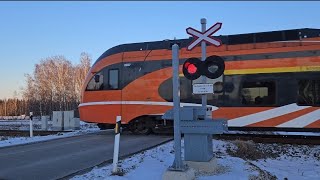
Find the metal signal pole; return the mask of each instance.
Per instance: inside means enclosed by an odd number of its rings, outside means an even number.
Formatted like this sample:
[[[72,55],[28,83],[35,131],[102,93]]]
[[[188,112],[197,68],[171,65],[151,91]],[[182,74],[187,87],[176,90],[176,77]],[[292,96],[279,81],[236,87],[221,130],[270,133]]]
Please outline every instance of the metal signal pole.
[[[184,166],[181,157],[181,142],[180,121],[180,92],[179,71],[179,46],[175,43],[172,47],[172,58],[173,78],[173,102],[174,106],[173,110],[174,114],[174,144],[175,158],[172,167],[172,169],[178,171],[182,171],[184,170]]]
[[[203,41],[201,43],[201,60],[204,61],[205,61],[206,57],[206,43],[207,42]],[[207,19],[203,18],[201,20],[202,29],[202,33],[204,33],[206,30],[206,20]],[[207,106],[207,94],[203,94],[202,97],[202,106],[205,107]],[[207,77],[202,75],[201,77],[203,85],[204,84],[207,82],[206,78]]]

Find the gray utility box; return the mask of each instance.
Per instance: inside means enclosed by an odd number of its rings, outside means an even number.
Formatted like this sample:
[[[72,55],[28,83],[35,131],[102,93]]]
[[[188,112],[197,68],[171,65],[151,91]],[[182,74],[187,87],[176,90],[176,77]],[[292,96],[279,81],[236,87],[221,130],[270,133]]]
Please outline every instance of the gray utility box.
[[[74,118],[74,111],[53,111],[53,115],[52,122],[53,123],[52,128],[54,130],[73,130],[80,129],[80,119],[78,118]]]
[[[213,152],[212,135],[210,134],[193,134],[185,133],[184,136],[184,142],[185,154],[185,158],[184,156],[185,161],[191,161],[206,162],[210,161],[213,157]]]
[[[183,106],[185,107],[180,107],[180,120],[201,120],[208,119],[212,118],[212,109],[213,108],[209,107],[204,108],[200,106]],[[162,117],[162,119],[173,120],[173,109],[169,109]]]
[[[63,130],[64,125],[63,118],[63,111],[53,111],[52,126],[52,130],[59,130],[57,131]]]
[[[45,131],[49,130],[48,129],[48,121],[50,118],[50,116],[41,116],[41,129]]]
[[[67,130],[71,129],[73,130],[80,129],[80,120],[79,118],[75,118],[74,115],[74,111],[64,111],[64,130]]]
[[[185,161],[192,161],[207,162],[211,160],[213,156],[212,138],[212,134],[222,134],[227,131],[228,127],[227,125],[227,121],[223,119],[212,119],[212,107],[189,106],[185,107],[180,107],[180,129],[184,136]],[[169,119],[167,120],[173,119],[173,110],[169,110],[163,115],[162,119]]]

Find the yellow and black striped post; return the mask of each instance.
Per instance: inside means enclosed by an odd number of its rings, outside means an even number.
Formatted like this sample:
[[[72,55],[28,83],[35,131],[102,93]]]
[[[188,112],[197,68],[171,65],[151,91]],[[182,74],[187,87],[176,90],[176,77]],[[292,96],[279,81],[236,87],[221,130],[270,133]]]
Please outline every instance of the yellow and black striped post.
[[[118,171],[118,167],[117,163],[118,164],[119,148],[120,137],[121,121],[121,116],[117,116],[116,118],[115,135],[114,147],[113,164],[113,168],[112,173],[117,173]]]
[[[29,124],[30,128],[29,129],[30,133],[30,137],[33,137],[33,112],[30,112],[30,119]]]
[[[115,132],[116,136],[118,134],[120,134],[121,120],[121,118],[122,117],[118,118],[119,117],[118,115],[117,120],[115,127]],[[119,122],[118,120],[119,119]]]

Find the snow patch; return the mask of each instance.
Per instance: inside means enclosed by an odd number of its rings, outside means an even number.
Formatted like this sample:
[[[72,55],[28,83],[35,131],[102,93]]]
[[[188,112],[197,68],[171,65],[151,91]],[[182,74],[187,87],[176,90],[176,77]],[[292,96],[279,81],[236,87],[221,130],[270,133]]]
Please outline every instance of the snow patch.
[[[235,146],[234,141],[229,141],[213,140],[213,147],[215,156],[218,162],[218,166],[216,170],[213,174],[197,174],[197,179],[201,180],[224,179],[229,180],[238,179],[242,180],[253,179],[282,179],[286,178],[291,179],[320,179],[320,146],[294,145],[270,144],[264,144],[258,143],[254,145],[261,151],[271,152],[279,155],[275,156],[266,157],[256,160],[249,160],[231,156],[228,152],[227,149]],[[161,180],[163,174],[172,164],[174,159],[173,142],[169,142],[150,150],[145,151],[125,159],[119,162],[120,169],[124,172],[123,176],[115,176],[111,174],[112,164],[102,167],[96,167],[86,174],[76,176],[72,178],[73,180],[98,179],[118,180],[131,179],[135,180],[146,179]],[[183,148],[183,141],[182,143],[182,150]]]
[[[16,137],[0,136],[0,147],[4,147],[16,145],[33,143],[38,142],[51,140],[60,138],[64,138],[73,136],[84,135],[84,134],[100,132],[101,130],[98,128],[96,124],[88,123],[87,123],[80,121],[80,130],[75,130],[71,132],[57,133],[59,134],[45,136],[23,137]],[[0,120],[0,129],[13,130],[29,130],[29,120]],[[34,121],[34,130],[39,130],[41,127],[41,121]],[[51,122],[53,121],[48,121]]]

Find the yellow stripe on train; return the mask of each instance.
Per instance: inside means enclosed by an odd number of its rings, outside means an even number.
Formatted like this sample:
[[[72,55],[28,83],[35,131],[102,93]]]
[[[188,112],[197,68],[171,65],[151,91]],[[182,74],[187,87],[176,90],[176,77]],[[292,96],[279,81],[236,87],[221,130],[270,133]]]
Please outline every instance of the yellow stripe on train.
[[[271,73],[277,73],[296,72],[307,72],[316,71],[320,71],[320,66],[298,66],[294,67],[286,67],[268,68],[263,68],[245,69],[227,70],[224,71],[224,75],[229,75],[246,74],[252,74]],[[178,75],[181,77],[185,76],[181,73]]]
[[[277,73],[294,72],[303,72],[316,71],[320,71],[320,66],[298,66],[294,67],[286,67],[268,68],[264,68],[248,69],[230,70],[225,70],[224,74],[227,75],[244,74],[251,74],[268,73]]]

